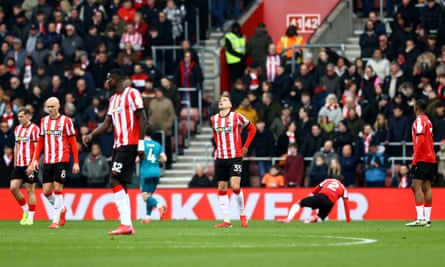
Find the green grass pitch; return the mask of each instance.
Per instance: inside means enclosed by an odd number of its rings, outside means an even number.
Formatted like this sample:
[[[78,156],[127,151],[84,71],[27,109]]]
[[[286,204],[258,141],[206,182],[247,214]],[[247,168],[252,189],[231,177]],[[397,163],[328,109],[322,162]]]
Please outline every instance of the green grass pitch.
[[[120,267],[143,266],[209,266],[213,267],[222,266],[269,266],[273,267],[284,266],[392,266],[430,266],[443,266],[445,261],[445,221],[433,221],[432,228],[409,228],[404,226],[405,221],[355,221],[350,224],[340,221],[327,221],[322,223],[306,225],[299,220],[287,225],[269,221],[251,221],[248,228],[241,228],[238,221],[234,221],[234,228],[222,229],[212,228],[216,221],[156,221],[143,225],[135,222],[136,236],[108,236],[107,232],[118,225],[118,221],[68,221],[64,227],[59,229],[47,229],[49,221],[38,221],[32,226],[20,226],[17,221],[0,221],[0,266],[8,267],[17,266],[49,267],[92,266]]]

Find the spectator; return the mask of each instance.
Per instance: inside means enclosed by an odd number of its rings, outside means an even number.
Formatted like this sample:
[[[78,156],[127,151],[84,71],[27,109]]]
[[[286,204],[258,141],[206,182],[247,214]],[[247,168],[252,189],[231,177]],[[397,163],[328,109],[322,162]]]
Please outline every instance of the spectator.
[[[120,38],[123,33],[124,33],[126,24],[120,19],[119,15],[116,14],[112,16],[111,20],[107,25],[105,29],[105,32],[113,31],[116,36]]]
[[[349,187],[353,187],[357,184],[356,177],[356,173],[357,167],[359,163],[359,158],[356,156],[351,153],[353,153],[352,146],[351,144],[345,144],[342,148],[341,154],[339,157],[341,167],[343,176],[344,176],[344,180],[343,182],[345,186]]]
[[[413,69],[418,57],[420,54],[420,50],[417,48],[416,43],[414,38],[410,38],[406,40],[405,47],[404,56],[406,60],[403,69],[403,71],[412,77],[411,73],[413,72]]]
[[[395,60],[396,56],[395,51],[394,53],[394,48],[393,46],[389,44],[388,37],[385,35],[382,34],[378,36],[378,48],[382,53],[383,57],[391,61]]]
[[[425,33],[436,32],[438,31],[438,27],[441,19],[443,19],[442,14],[442,7],[437,2],[436,4],[436,0],[426,0],[426,4],[423,11],[423,15],[421,17],[421,26]]]
[[[360,131],[363,129],[364,125],[364,121],[359,117],[355,108],[349,108],[347,118],[345,119],[347,124],[348,129],[350,130],[353,136],[353,141],[356,141],[358,137]]]
[[[369,152],[365,154],[364,162],[365,166],[364,167],[364,171],[366,182],[366,187],[381,187],[385,186],[386,174],[386,160],[383,154],[378,151],[378,145],[375,141],[371,141],[369,145]]]
[[[76,49],[83,48],[84,43],[82,38],[75,32],[75,28],[73,24],[67,24],[65,27],[65,34],[62,40],[61,45],[62,50],[65,58],[68,62],[73,62]]]
[[[42,65],[48,67],[49,63],[49,51],[45,46],[45,44],[43,38],[38,38],[36,41],[36,46],[34,50],[33,52],[32,50],[31,57],[32,57],[34,62],[37,66]]]
[[[338,103],[337,98],[335,94],[329,94],[327,98],[326,99],[325,105],[321,108],[318,114],[319,119],[322,116],[326,117],[330,122],[334,122],[335,126],[336,127],[338,123],[342,118],[342,112],[339,104]]]
[[[246,37],[242,34],[240,25],[238,22],[234,22],[231,27],[231,31],[225,35],[225,52],[226,62],[229,68],[231,84],[233,84],[236,79],[242,77],[245,68],[246,48]]]
[[[99,144],[95,143],[91,145],[91,152],[86,158],[83,163],[81,171],[82,175],[86,178],[86,186],[92,188],[101,188],[106,187],[110,170],[109,164],[106,158],[101,154],[101,150]]]
[[[381,79],[379,78],[371,65],[367,65],[365,69],[365,76],[363,77],[362,92],[363,101],[366,108],[366,105],[370,103],[374,100],[376,99],[376,93],[375,89],[377,86],[381,86]]]
[[[346,59],[344,57],[340,56],[339,56],[337,60],[337,62],[334,68],[334,70],[338,77],[342,77],[344,73],[345,73],[348,68],[348,64],[346,63]]]
[[[239,105],[235,110],[237,112],[241,114],[247,118],[251,123],[256,125],[258,121],[258,116],[257,112],[252,106],[250,103],[248,96],[246,95],[243,99]]]
[[[199,165],[197,167],[196,165],[195,173],[190,181],[189,180],[188,187],[191,188],[204,188],[213,187],[217,186],[213,183],[213,180],[209,178],[209,177],[204,171],[204,167]]]
[[[419,20],[420,18],[419,11],[415,4],[417,3],[417,1],[411,0],[402,0],[400,4],[397,7],[397,13],[399,14],[404,18],[411,24],[414,29],[416,29],[420,22]]]
[[[106,23],[107,22],[106,20],[104,11],[100,10],[95,10],[94,15],[92,19],[92,24],[88,27],[91,28],[91,26],[95,26],[100,34],[103,35],[104,31],[105,33]]]
[[[390,74],[390,63],[388,59],[384,58],[383,59],[382,51],[378,48],[373,51],[372,59],[371,57],[366,64],[372,66],[372,67],[376,74],[382,82],[384,78]]]
[[[392,99],[395,95],[400,87],[401,84],[406,81],[406,77],[401,69],[399,65],[396,61],[390,62],[389,73],[383,80],[383,86],[384,92],[386,92],[389,96]]]
[[[269,34],[265,24],[263,23],[259,23],[253,34],[247,43],[247,54],[251,57],[254,64],[259,65],[263,73],[266,71],[265,60],[267,56],[269,46],[273,43],[270,35]]]
[[[433,125],[433,137],[435,142],[439,142],[440,141],[445,140],[445,108],[444,103],[441,101],[436,104],[434,114],[430,114],[432,123]]]
[[[144,71],[141,65],[141,64],[138,63],[134,65],[134,72],[130,77],[132,81],[133,86],[137,89],[142,92],[144,89],[145,82],[149,77]]]
[[[12,148],[14,145],[15,140],[14,139],[14,134],[13,129],[9,126],[7,121],[1,121],[0,124],[0,153],[3,153],[6,146],[7,147],[8,146]]]
[[[151,45],[167,46],[174,45],[172,25],[171,21],[167,20],[165,12],[159,12],[158,17],[158,23],[150,27],[150,31],[154,30],[155,31],[157,30],[157,32],[150,32],[150,33],[155,40]],[[164,51],[158,50],[156,57],[158,61],[156,63],[159,68],[162,64],[162,70],[164,74],[171,75],[175,69],[173,65],[174,64],[172,51],[168,50]],[[149,46],[149,40],[147,40],[147,46]],[[163,64],[160,63],[163,62]]]
[[[331,63],[329,63],[326,68],[326,74],[321,77],[320,78],[319,83],[321,87],[324,87],[329,94],[334,94],[337,98],[341,98],[342,92],[340,85],[340,80],[339,76],[335,73],[335,65]]]
[[[275,149],[275,143],[273,139],[273,135],[267,127],[264,121],[259,120],[256,124],[257,131],[253,143],[252,147],[255,157],[262,157],[269,158],[266,160],[257,160],[259,174],[259,178],[262,179],[266,172],[268,171],[272,164],[271,160],[271,156],[274,155]]]
[[[163,144],[160,137],[155,134],[153,139],[164,145],[164,149],[167,157],[167,161],[165,167],[167,169],[172,169],[172,156],[171,141],[173,125],[176,118],[175,111],[173,104],[170,99],[164,96],[163,90],[157,88],[156,93],[156,98],[150,101],[149,108],[149,125],[151,125],[155,131],[160,130],[164,131],[165,138]]]
[[[346,103],[346,101],[348,97],[352,97],[358,104],[361,99],[361,94],[358,92],[358,88],[356,83],[352,80],[345,80],[345,89],[342,95],[341,99],[341,103],[343,107],[343,110]],[[343,111],[343,118],[344,116],[345,115]]]
[[[199,98],[199,91],[202,91],[203,74],[199,64],[193,61],[191,52],[187,51],[184,55],[184,60],[180,61],[177,67],[174,75],[175,83],[178,86],[184,88],[195,88],[195,91],[189,90],[183,93],[183,100],[189,100],[192,107],[198,107],[198,103],[203,100]]]
[[[298,154],[298,147],[297,143],[290,143],[289,145],[288,152],[285,163],[284,170],[285,186],[290,187],[303,187],[304,185],[305,171],[304,160],[302,156]]]
[[[263,187],[270,188],[275,188],[284,187],[284,177],[281,173],[278,166],[274,165],[270,167],[269,172],[266,173],[262,179],[261,183]]]
[[[333,177],[344,178],[340,162],[338,158],[332,158],[327,165],[328,167],[327,166],[326,176],[329,177]]]
[[[15,16],[15,21],[10,32],[17,38],[21,40],[26,40],[26,38],[28,34],[30,25],[31,25],[30,21],[25,17],[25,13],[23,11],[19,13]]]
[[[395,174],[392,178],[391,185],[392,187],[405,188],[409,188],[411,185],[412,179],[412,175],[411,177],[409,166],[405,164],[401,164],[403,165],[400,165],[398,173]]]
[[[267,127],[271,127],[270,126],[272,122],[275,118],[279,118],[281,114],[281,106],[279,102],[275,100],[271,91],[267,91],[262,94],[260,107],[259,105],[258,110],[259,118],[265,121],[266,121]]]
[[[327,138],[325,134],[322,130],[319,124],[313,124],[311,128],[311,130],[310,134],[305,134],[304,137],[301,147],[300,152],[304,157],[312,157],[316,152],[320,150]]]
[[[182,40],[183,36],[184,29],[183,28],[183,22],[185,18],[186,14],[186,11],[185,6],[181,5],[178,9],[174,0],[167,0],[166,8],[162,11],[165,13],[167,20],[171,21],[172,27],[172,37],[175,43],[178,43],[178,41]]]
[[[143,38],[141,34],[135,30],[134,25],[133,23],[130,23],[125,26],[125,31],[122,35],[120,40],[119,47],[121,50],[125,49],[125,44],[130,42],[131,46],[131,47],[134,51],[139,52],[142,48]]]
[[[403,114],[403,110],[398,106],[394,106],[392,112],[393,110],[393,116],[389,120],[389,125],[387,138],[385,143],[397,143],[402,144],[408,141],[411,131],[410,123],[407,117]],[[404,156],[402,153],[402,145],[397,145],[395,146],[390,146],[389,153],[390,156]]]
[[[83,38],[84,42],[84,46],[85,50],[88,54],[88,55],[92,55],[95,51],[97,46],[104,41],[103,37],[101,33],[96,25],[90,25],[87,33]]]
[[[308,185],[309,187],[313,187],[317,185],[326,178],[327,166],[324,159],[322,155],[317,155],[319,156],[314,157],[313,162],[314,162],[314,166],[310,168],[308,175],[309,180],[308,181]]]
[[[385,23],[381,21],[378,17],[376,12],[375,11],[371,11],[368,16],[370,21],[374,24],[374,28],[376,33],[378,36],[382,35],[386,35],[386,28]],[[365,26],[365,30],[366,32],[366,28]]]
[[[306,40],[302,36],[298,34],[297,29],[295,25],[289,25],[286,30],[285,36],[280,37],[276,47],[276,52],[279,54],[284,54],[285,62],[282,62],[289,66],[292,62],[292,54],[295,54],[294,58],[298,64],[302,62],[302,57],[304,48],[290,49],[291,47],[301,45],[299,46],[303,46],[306,44]]]
[[[160,83],[160,81],[162,74],[160,70],[155,66],[153,58],[150,55],[145,57],[143,68],[144,68],[144,72],[148,74],[149,78],[153,81],[155,87],[158,87]]]
[[[22,47],[22,42],[19,38],[15,38],[12,42],[12,48],[7,54],[4,63],[7,63],[7,60],[11,58],[14,60],[16,68],[20,70],[24,67],[25,63],[25,58],[27,54],[26,50]]]
[[[136,11],[136,10],[133,6],[133,4],[131,0],[123,0],[121,4],[121,6],[118,10],[117,13],[120,19],[127,25],[132,23],[133,22]]]
[[[39,31],[38,33],[37,25],[35,24],[31,24],[28,35],[26,41],[25,49],[28,54],[30,54],[35,50],[37,41],[40,36]]]
[[[276,142],[277,142],[280,135],[285,131],[287,126],[291,121],[292,119],[290,115],[291,113],[290,107],[286,104],[284,104],[281,111],[281,115],[279,118],[275,118],[269,128],[272,134],[275,141]]]
[[[371,57],[373,52],[378,46],[378,35],[375,30],[374,23],[370,20],[368,20],[366,26],[365,32],[361,34],[359,38],[359,42],[361,50],[361,57],[364,58],[369,58]]]
[[[373,137],[377,144],[381,144],[384,143],[387,137],[388,131],[388,121],[385,115],[381,113],[378,113],[376,119],[374,123],[374,127],[373,127],[375,131]]]
[[[160,83],[160,87],[159,87],[163,92],[164,96],[171,100],[173,104],[175,111],[176,115],[179,115],[180,107],[181,109],[180,97],[179,92],[178,92],[176,87],[168,77],[165,76],[161,78]]]
[[[46,66],[44,65],[38,65],[36,69],[36,71],[32,77],[29,84],[29,88],[32,88],[37,85],[40,85],[43,91],[45,91],[45,92],[49,90],[51,83],[51,75],[50,77],[47,73]]]
[[[288,72],[285,71],[284,67],[280,66],[277,69],[277,74],[272,84],[274,89],[272,93],[273,93],[277,100],[281,103],[286,97],[289,93],[290,88],[292,84],[291,78]]]
[[[272,83],[277,75],[278,67],[281,66],[281,59],[280,55],[276,53],[276,48],[275,44],[271,43],[268,47],[268,53],[265,60],[265,63],[263,62],[259,65],[263,65],[265,64],[265,69],[266,80]]]
[[[341,154],[343,147],[348,144],[352,145],[353,141],[353,135],[346,125],[348,125],[346,121],[343,120],[339,122],[338,126],[338,130],[336,131],[335,132],[333,136],[334,148],[337,154]]]
[[[260,87],[261,87],[264,80],[264,76],[262,75],[262,71],[260,66],[258,64],[254,63],[253,63],[245,69],[244,73],[242,77],[245,84],[248,90],[249,91],[253,91],[258,95],[262,94],[259,92],[261,91]]]
[[[445,140],[441,140],[440,143],[439,149],[436,153],[437,158],[438,162],[438,167],[437,171],[438,179],[443,179],[445,176]]]
[[[156,0],[147,0],[144,2],[146,2],[139,10],[143,15],[144,21],[149,24],[147,25],[152,25],[156,23],[158,18],[158,13],[159,13],[158,9],[156,5]]]
[[[329,140],[326,140],[320,150],[314,153],[312,157],[315,158],[319,156],[322,156],[325,162],[326,166],[329,166],[331,159],[335,158],[337,159],[338,158],[338,154],[335,152],[333,144],[333,141]],[[313,160],[310,165],[310,169],[311,168],[314,166],[315,162]]]

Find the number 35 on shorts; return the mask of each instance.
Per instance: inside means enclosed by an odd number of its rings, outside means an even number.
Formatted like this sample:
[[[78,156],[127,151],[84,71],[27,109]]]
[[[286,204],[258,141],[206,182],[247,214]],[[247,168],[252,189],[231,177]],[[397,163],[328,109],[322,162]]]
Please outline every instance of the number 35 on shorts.
[[[236,173],[241,174],[242,170],[242,165],[240,164],[234,164],[233,167],[233,171]]]
[[[124,165],[120,162],[118,162],[114,161],[112,165],[112,172],[119,173],[121,173],[123,166]]]

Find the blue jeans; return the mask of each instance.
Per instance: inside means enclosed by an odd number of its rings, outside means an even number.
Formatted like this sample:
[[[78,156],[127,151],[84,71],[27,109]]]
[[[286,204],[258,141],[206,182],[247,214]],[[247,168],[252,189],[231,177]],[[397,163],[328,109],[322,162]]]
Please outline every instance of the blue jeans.
[[[211,11],[213,15],[215,18],[215,26],[219,28],[221,28],[223,27],[225,22],[224,11],[226,9],[225,6],[225,0],[212,0],[211,5]]]
[[[258,161],[258,170],[260,179],[262,179],[264,175],[264,174],[268,172],[272,164],[271,165],[271,161]]]

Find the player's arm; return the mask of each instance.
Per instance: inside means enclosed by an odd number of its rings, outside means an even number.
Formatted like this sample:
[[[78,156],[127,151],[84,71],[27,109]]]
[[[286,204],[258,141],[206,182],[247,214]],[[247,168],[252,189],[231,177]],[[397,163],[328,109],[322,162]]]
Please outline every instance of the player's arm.
[[[251,122],[249,122],[246,127],[247,132],[248,130],[248,135],[244,144],[243,145],[243,154],[246,155],[249,147],[253,140],[256,134],[257,129],[256,128]]]
[[[139,120],[139,133],[138,150],[139,154],[143,154],[145,149],[144,142],[144,138],[146,130],[146,118],[145,114],[144,109],[139,109],[135,111],[136,118],[137,117]]]
[[[34,152],[30,166],[28,166],[26,173],[29,175],[38,170],[39,160],[39,158],[43,150],[44,138],[44,136],[39,136],[37,143],[35,144],[35,148]]]
[[[351,222],[350,214],[349,201],[347,197],[343,197],[344,209],[346,217],[346,222],[349,223]]]
[[[83,145],[88,145],[88,144],[94,137],[103,133],[107,131],[112,124],[112,119],[110,115],[107,115],[105,118],[104,122],[100,126],[95,129],[89,134],[82,137],[82,142],[85,144]]]
[[[167,157],[165,153],[163,151],[161,154],[160,152],[159,158],[160,159],[158,159],[160,163],[163,163],[167,162]]]
[[[78,150],[76,136],[74,135],[68,137],[68,141],[70,145],[72,154],[73,154],[73,168],[72,170],[73,174],[76,174],[80,172],[80,169],[78,155]]]

